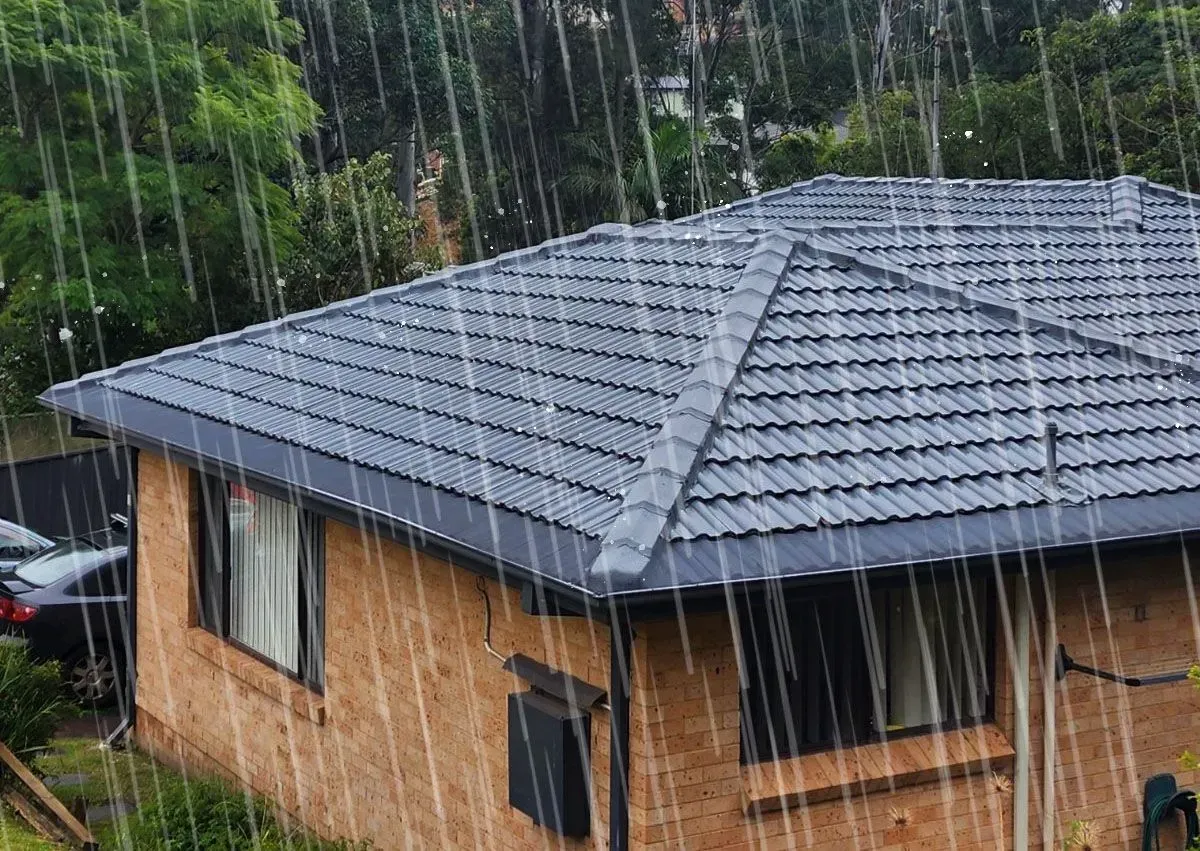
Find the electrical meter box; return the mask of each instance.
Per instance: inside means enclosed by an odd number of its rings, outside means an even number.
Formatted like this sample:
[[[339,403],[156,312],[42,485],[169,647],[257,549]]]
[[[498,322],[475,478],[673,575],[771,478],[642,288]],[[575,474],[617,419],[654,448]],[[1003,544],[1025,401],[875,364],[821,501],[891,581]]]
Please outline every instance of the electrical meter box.
[[[564,701],[533,691],[508,694],[508,764],[510,805],[531,817],[536,824],[544,826],[563,836],[580,837],[588,835],[590,828],[589,770],[590,766],[590,712],[570,706]]]

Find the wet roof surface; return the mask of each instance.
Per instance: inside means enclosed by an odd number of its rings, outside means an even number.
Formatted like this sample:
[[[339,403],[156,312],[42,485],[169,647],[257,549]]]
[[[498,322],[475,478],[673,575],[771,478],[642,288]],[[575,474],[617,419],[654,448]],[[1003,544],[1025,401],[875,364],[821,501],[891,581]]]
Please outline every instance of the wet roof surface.
[[[1200,279],[1192,198],[1142,182],[973,182],[824,178],[672,225],[612,226],[168,353],[50,389],[43,401],[149,446],[164,446],[397,522],[475,553],[596,594],[639,592],[1168,533],[1195,525],[1200,503],[1200,410],[1192,360],[1200,351]],[[1047,484],[1044,435],[1050,421],[1059,428],[1057,485]]]

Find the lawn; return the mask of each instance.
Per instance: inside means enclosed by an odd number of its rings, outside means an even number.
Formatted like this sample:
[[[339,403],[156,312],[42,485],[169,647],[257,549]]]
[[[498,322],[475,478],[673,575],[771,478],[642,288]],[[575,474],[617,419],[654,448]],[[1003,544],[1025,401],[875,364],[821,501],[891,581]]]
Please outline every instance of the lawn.
[[[48,851],[61,847],[41,838],[27,826],[25,822],[5,805],[0,804],[0,851]]]
[[[145,754],[133,749],[118,751],[102,748],[96,738],[54,739],[50,751],[34,761],[33,768],[45,778],[61,778],[69,781],[53,784],[52,792],[68,806],[81,795],[90,807],[119,799],[135,805],[155,800],[161,788],[182,782],[182,778],[152,760]],[[18,816],[0,804],[0,851],[46,851],[62,847],[41,838]],[[125,817],[93,826],[93,832],[104,849],[130,848]]]
[[[44,777],[70,778],[78,775],[78,782],[58,782],[51,790],[67,805],[81,795],[90,807],[119,799],[136,806],[157,799],[164,786],[182,783],[182,778],[136,749],[114,750],[103,748],[95,738],[55,739],[50,752],[36,760],[35,767]],[[125,818],[118,818],[92,827],[97,839],[106,850],[129,847]]]

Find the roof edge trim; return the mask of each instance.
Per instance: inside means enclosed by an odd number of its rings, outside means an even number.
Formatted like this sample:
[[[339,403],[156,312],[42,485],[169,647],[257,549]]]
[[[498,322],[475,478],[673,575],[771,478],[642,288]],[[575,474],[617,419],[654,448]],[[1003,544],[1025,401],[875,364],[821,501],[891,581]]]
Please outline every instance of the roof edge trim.
[[[594,594],[607,594],[639,588],[646,568],[665,541],[718,422],[781,281],[785,278],[799,244],[783,235],[775,234],[760,238],[693,368],[679,392],[624,499],[621,511],[602,541],[600,553],[587,569],[587,584]]]

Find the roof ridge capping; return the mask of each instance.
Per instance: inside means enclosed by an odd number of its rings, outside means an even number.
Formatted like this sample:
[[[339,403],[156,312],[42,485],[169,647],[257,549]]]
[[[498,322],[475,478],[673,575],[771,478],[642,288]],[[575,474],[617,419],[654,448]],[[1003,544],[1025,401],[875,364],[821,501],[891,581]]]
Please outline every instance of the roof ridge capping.
[[[736,382],[781,281],[785,278],[800,243],[778,233],[759,238],[701,353],[680,390],[625,497],[621,510],[602,541],[600,553],[588,568],[586,584],[597,594],[636,590],[641,584],[645,569],[667,537],[727,403],[730,389]]]
[[[1139,231],[1143,230],[1143,216],[1142,189],[1149,183],[1145,177],[1124,175],[1113,179],[1109,183],[1111,210],[1111,223],[1116,226],[1132,228]]]

